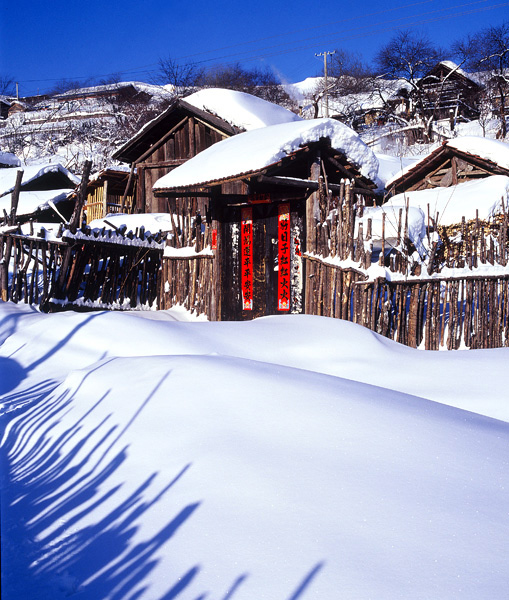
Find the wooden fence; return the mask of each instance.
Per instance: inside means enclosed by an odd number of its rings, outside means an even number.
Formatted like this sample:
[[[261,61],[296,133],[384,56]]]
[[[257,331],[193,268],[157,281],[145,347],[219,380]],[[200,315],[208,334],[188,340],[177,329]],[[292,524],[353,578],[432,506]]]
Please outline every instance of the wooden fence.
[[[316,251],[306,256],[306,282],[307,312],[353,321],[406,345],[428,349],[491,348],[509,345],[509,272],[508,215],[506,211],[488,222],[476,218],[467,222],[464,218],[456,226],[436,227],[437,217],[429,214],[427,231],[429,254],[420,259],[408,237],[408,208],[398,209],[396,223],[392,223],[394,247],[390,248],[385,239],[385,214],[382,225],[382,238],[377,240],[378,251],[374,251],[371,219],[358,224],[364,210],[362,199],[356,199],[347,181],[338,197],[327,199],[332,210],[322,211],[322,221],[317,223],[314,242]],[[479,267],[493,267],[502,272],[498,275],[475,274]],[[373,261],[385,270],[386,277],[371,276]],[[356,268],[341,266],[346,262],[354,263]]]
[[[39,304],[45,310],[57,310],[63,307],[103,308],[114,309],[158,308],[167,309],[179,303],[194,313],[210,315],[213,292],[213,253],[206,249],[210,244],[211,231],[209,223],[202,223],[200,216],[192,218],[188,215],[175,215],[174,220],[175,235],[167,237],[166,233],[148,234],[141,228],[129,233],[125,228],[94,230],[85,225],[73,233],[61,227],[55,238],[48,239],[35,235],[22,235],[16,225],[0,235],[0,298],[5,301]]]
[[[188,213],[172,215],[173,232],[177,233],[167,239],[165,251],[162,258],[162,268],[160,304],[160,309],[167,309],[178,304],[193,312],[211,317],[215,291],[215,277],[214,254],[210,251],[212,231],[209,217],[203,221],[200,213],[193,217]]]
[[[418,260],[408,238],[408,219],[403,208],[399,211],[395,247],[389,251],[384,239],[377,241],[379,250],[374,251],[371,222],[355,226],[364,209],[346,184],[343,194],[327,200],[331,203],[322,214],[328,216],[316,225],[315,252],[303,256],[306,263],[306,309],[308,313],[350,320],[406,345],[428,349],[489,348],[509,345],[509,281],[508,218],[506,213],[488,223],[475,219],[440,232],[439,238],[430,234],[429,256]],[[173,234],[149,235],[142,229],[127,233],[125,227],[113,230],[91,230],[86,226],[58,233],[56,238],[47,239],[41,234],[23,235],[13,224],[0,235],[0,293],[3,300],[39,304],[46,310],[56,310],[66,306],[93,308],[168,308],[179,304],[192,311],[213,318],[217,291],[217,266],[211,249],[212,227],[209,216],[203,220],[199,214],[171,214]],[[386,277],[370,276],[375,264],[385,269]],[[490,276],[478,274],[477,267],[493,266]]]
[[[429,350],[469,348],[495,348],[509,345],[509,275],[497,276],[470,276],[459,278],[416,279],[404,281],[391,281],[381,278],[365,282],[365,275],[359,271],[331,266],[317,260],[313,260],[314,287],[312,293],[316,299],[313,314],[345,319],[364,326],[384,336],[411,347],[420,347]]]

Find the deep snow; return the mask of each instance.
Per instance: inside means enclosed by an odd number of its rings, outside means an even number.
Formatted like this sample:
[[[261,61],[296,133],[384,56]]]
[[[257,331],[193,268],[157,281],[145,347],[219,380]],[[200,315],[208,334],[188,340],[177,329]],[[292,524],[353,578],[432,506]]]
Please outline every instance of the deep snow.
[[[351,323],[311,316],[270,317],[244,323],[181,322],[183,311],[135,313],[64,313],[46,316],[28,307],[0,303],[0,357],[2,505],[2,598],[157,599],[353,599],[506,598],[509,581],[508,562],[509,409],[505,371],[509,349],[430,353],[406,348]]]

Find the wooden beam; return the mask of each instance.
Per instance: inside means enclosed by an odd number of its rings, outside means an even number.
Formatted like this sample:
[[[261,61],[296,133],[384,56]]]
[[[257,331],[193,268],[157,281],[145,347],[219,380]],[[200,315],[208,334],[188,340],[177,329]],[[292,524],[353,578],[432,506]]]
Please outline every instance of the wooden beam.
[[[319,182],[315,181],[281,176],[272,176],[259,175],[256,179],[259,183],[263,183],[291,187],[297,187],[303,189],[309,189],[314,191],[319,189]],[[376,194],[373,190],[366,188],[353,187],[352,191],[357,194],[363,194],[372,197],[376,196]],[[341,192],[341,184],[328,183],[327,188],[334,192]]]
[[[124,211],[126,199],[128,195],[129,189],[130,188],[133,177],[134,177],[135,165],[136,164],[132,163],[129,176],[123,196],[122,196],[120,212],[123,213]],[[133,207],[131,205],[131,211]]]
[[[157,162],[153,162],[137,163],[137,166],[143,166],[143,168],[151,168],[172,167],[170,166],[176,167],[182,165],[190,159],[170,159],[163,161]]]
[[[11,195],[11,209],[9,219],[9,225],[15,225],[16,221],[17,210],[18,206],[22,180],[24,172],[23,170],[18,170],[16,175],[16,179],[14,189]]]
[[[141,163],[146,157],[150,156],[153,152],[167,141],[175,132],[177,130],[187,121],[188,117],[187,116],[180,121],[172,128],[161,138],[156,142],[144,153],[135,161],[135,165]]]

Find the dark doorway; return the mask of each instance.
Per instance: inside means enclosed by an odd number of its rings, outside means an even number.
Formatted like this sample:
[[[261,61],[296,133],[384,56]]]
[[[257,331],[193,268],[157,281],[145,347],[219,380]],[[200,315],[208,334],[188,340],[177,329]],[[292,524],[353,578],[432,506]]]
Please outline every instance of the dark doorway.
[[[247,207],[229,207],[223,212],[222,227],[222,283],[221,320],[248,320],[267,315],[303,312],[303,266],[301,241],[305,239],[304,228],[304,202],[292,200],[285,203],[268,203],[254,204]],[[289,217],[288,263],[287,267],[289,287],[287,298],[289,302],[286,310],[280,310],[282,294],[286,295],[281,283],[279,260],[281,256],[281,227],[278,223],[285,206],[288,207]],[[248,296],[252,285],[252,299]]]

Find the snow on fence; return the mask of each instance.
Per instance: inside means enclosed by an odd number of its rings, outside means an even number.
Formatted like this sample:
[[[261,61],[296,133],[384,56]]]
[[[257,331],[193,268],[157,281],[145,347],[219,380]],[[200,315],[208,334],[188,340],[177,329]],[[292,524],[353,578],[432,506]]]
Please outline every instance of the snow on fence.
[[[348,184],[338,198],[328,198],[328,216],[317,223],[313,242],[316,252],[305,254],[306,266],[306,309],[308,313],[350,320],[406,345],[428,349],[489,348],[509,345],[509,275],[508,216],[506,211],[489,221],[480,220],[478,214],[474,220],[447,227],[438,227],[428,213],[428,226],[417,227],[408,206],[388,211],[382,207],[365,209],[361,201],[356,202]]]
[[[487,223],[477,219],[438,231],[436,226],[425,228],[425,233],[414,227],[408,208],[399,208],[394,223],[389,223],[383,209],[366,209],[354,199],[354,192],[346,185],[343,195],[330,199],[315,230],[314,253],[306,253],[306,313],[350,320],[406,345],[428,349],[487,348],[509,345],[509,280],[508,217],[505,213]],[[43,228],[23,235],[17,225],[6,225],[0,232],[0,291],[2,300],[39,304],[45,310],[58,310],[65,306],[115,309],[168,308],[177,304],[212,318],[220,292],[217,262],[211,249],[212,226],[209,220],[183,213],[172,215],[172,233],[148,234],[141,228],[131,232],[125,228],[61,230],[51,237]]]
[[[187,215],[173,217],[175,235],[159,232],[153,235],[141,228],[128,232],[126,227],[93,229],[85,225],[73,232],[60,226],[58,233],[50,235],[44,228],[23,235],[18,226],[8,226],[0,236],[0,287],[2,300],[41,305],[43,310],[57,310],[63,307],[117,309],[145,309],[168,308],[176,304],[182,304],[189,310],[209,314],[212,291],[212,253],[207,247],[210,243],[211,231],[208,223],[202,228],[201,218],[192,219]]]

